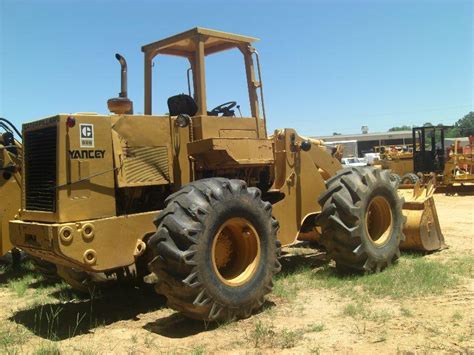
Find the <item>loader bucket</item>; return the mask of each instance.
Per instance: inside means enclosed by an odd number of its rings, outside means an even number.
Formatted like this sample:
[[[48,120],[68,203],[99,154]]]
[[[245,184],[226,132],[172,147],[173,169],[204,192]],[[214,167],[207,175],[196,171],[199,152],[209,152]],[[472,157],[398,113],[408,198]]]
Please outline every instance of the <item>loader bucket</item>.
[[[398,189],[399,195],[405,199],[403,207],[403,215],[407,218],[403,229],[406,239],[400,243],[401,250],[431,251],[443,249],[447,247],[445,243],[443,234],[442,234],[434,201],[433,196],[435,188],[435,183],[432,179],[428,184],[422,187],[418,181],[413,188],[407,189]]]

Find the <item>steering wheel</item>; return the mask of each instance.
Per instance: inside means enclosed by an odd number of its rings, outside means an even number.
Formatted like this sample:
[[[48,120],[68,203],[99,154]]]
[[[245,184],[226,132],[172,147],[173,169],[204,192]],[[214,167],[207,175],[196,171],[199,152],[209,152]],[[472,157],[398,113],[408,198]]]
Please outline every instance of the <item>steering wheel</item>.
[[[218,116],[219,114],[223,114],[223,116],[234,116],[234,112],[230,110],[237,105],[237,101],[231,101],[227,102],[217,106],[207,113],[211,116]]]

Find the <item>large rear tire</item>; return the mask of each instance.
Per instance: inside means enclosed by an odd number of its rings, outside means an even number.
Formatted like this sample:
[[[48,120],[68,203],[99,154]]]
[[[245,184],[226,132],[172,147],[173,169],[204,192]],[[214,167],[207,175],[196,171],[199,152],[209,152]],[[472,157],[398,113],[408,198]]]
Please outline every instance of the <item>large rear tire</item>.
[[[153,278],[158,280],[155,286],[157,293],[166,296],[168,306],[191,318],[214,321],[226,321],[247,317],[263,305],[265,295],[272,291],[272,278],[281,269],[277,259],[280,248],[276,238],[278,223],[272,216],[272,207],[270,203],[262,201],[259,189],[246,186],[245,181],[220,178],[211,178],[190,183],[166,199],[167,207],[159,213],[154,222],[158,230],[148,241],[147,246],[154,256],[149,265],[149,270],[157,276]]]
[[[349,168],[341,171],[326,182],[327,191],[320,196],[319,202],[323,209],[316,222],[322,227],[322,234],[321,243],[325,246],[329,256],[336,261],[337,269],[358,271],[377,272],[392,264],[400,256],[399,245],[404,238],[403,231],[404,217],[402,213],[403,200],[397,194],[397,182],[390,179],[390,172],[386,170]]]

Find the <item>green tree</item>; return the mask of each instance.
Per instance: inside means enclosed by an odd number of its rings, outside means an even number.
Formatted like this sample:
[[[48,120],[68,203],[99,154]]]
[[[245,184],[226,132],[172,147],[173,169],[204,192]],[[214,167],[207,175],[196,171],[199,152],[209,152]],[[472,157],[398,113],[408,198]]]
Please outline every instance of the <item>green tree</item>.
[[[461,135],[459,128],[455,127],[452,128],[447,130],[445,136],[447,138],[453,138],[460,137]]]
[[[462,118],[457,121],[455,125],[455,127],[459,129],[461,134],[464,136],[474,135],[474,112],[472,111],[471,111]]]
[[[333,136],[341,135],[341,133],[335,132],[333,132]]]
[[[474,135],[474,112],[472,111],[457,121],[454,125],[454,127],[447,132],[446,137],[452,138],[459,137],[465,137],[470,135]]]
[[[412,127],[407,125],[403,125],[401,126],[397,126],[393,127],[388,130],[389,132],[396,131],[402,131],[411,130],[412,128]]]

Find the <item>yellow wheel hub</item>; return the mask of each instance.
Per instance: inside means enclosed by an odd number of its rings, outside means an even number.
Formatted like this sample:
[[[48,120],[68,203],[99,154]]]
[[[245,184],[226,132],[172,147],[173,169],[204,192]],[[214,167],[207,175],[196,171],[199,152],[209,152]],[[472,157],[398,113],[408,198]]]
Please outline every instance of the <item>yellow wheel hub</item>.
[[[254,275],[258,267],[260,260],[260,239],[258,234],[250,222],[242,218],[231,218],[222,225],[214,237],[212,247],[212,261],[214,270],[221,281],[228,286],[237,287],[247,283]]]
[[[385,245],[390,238],[393,226],[393,219],[390,205],[386,198],[380,196],[376,196],[369,203],[365,217],[366,226],[366,230],[371,242],[377,247],[381,247]]]

